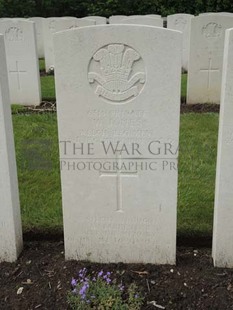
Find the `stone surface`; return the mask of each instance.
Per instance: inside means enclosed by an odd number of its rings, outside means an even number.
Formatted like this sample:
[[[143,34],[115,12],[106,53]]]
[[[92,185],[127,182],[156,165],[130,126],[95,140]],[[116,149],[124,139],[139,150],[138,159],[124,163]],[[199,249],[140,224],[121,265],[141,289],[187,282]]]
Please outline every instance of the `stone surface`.
[[[133,15],[125,16],[129,18],[135,18],[142,17],[145,18],[143,17],[157,18],[161,18],[161,15],[152,14],[149,14],[145,15]]]
[[[190,39],[191,23],[191,19],[195,16],[188,14],[173,14],[175,15],[171,15],[167,16],[167,28],[179,31],[181,31],[183,35],[183,43],[182,64],[182,68],[187,71],[188,69],[189,50],[190,46]]]
[[[81,18],[77,18],[76,24],[76,28],[80,27],[89,26],[96,25],[96,20],[88,18],[89,19]]]
[[[191,35],[190,52],[188,72],[188,86],[187,103],[193,104],[200,103],[213,103],[220,104],[220,96],[222,72],[223,52],[224,46],[225,30],[229,28],[233,27],[233,16],[228,16],[220,14],[212,14],[208,15],[204,15],[193,18],[191,22]]]
[[[204,13],[200,13],[199,16],[210,15],[217,15],[215,14],[220,15],[218,14],[223,15],[229,15],[229,16],[233,15],[233,13],[227,12],[208,12]]]
[[[232,87],[233,81],[233,29],[226,31],[226,40],[224,54],[222,89],[220,112],[219,139],[218,144],[217,169],[216,176],[215,201],[214,223],[213,238],[213,256],[215,267],[226,267],[233,268],[233,209],[232,205],[233,199],[232,183],[233,177],[233,167],[232,163],[233,145],[233,91]]]
[[[148,17],[161,18],[161,15],[155,14],[148,14],[144,16]]]
[[[33,17],[28,20],[35,22],[36,36],[37,47],[38,55],[39,58],[44,58],[44,47],[43,30],[43,22],[44,18],[42,17]]]
[[[133,25],[107,25],[82,28],[72,31],[55,34],[55,73],[58,115],[63,205],[65,248],[66,259],[77,259],[101,262],[115,262],[169,264],[175,264],[176,244],[177,175],[177,152],[179,133],[181,51],[181,33],[163,28]]]
[[[88,16],[83,18],[81,18],[85,20],[85,19],[89,20],[90,19],[95,21],[96,22],[96,26],[97,25],[107,24],[107,19],[106,17],[98,16]]]
[[[54,54],[53,37],[54,33],[64,30],[67,30],[79,27],[94,25],[96,21],[92,20],[88,20],[80,19],[73,17],[63,17],[61,18],[57,17],[55,18],[51,17],[53,18],[48,18],[44,19],[43,24],[44,41],[45,57],[45,62],[46,72],[47,72],[52,68],[54,68]]]
[[[129,17],[125,18],[120,22],[123,24],[132,24],[145,25],[150,26],[163,27],[163,20],[162,18],[158,18],[143,16],[136,16],[134,17]]]
[[[39,105],[41,101],[41,92],[39,70],[39,64],[36,45],[35,23],[31,21],[18,19],[8,19],[0,22],[0,33],[4,34],[6,50],[10,95],[11,103],[27,105]]]
[[[15,154],[11,114],[7,71],[5,50],[4,41],[4,36],[0,34],[0,61],[1,65],[0,78],[0,172],[0,230],[0,261],[14,262],[20,253],[23,245],[19,199],[17,173]]]
[[[125,15],[113,15],[109,17],[109,24],[117,24],[121,23],[122,19],[123,19],[128,16]]]

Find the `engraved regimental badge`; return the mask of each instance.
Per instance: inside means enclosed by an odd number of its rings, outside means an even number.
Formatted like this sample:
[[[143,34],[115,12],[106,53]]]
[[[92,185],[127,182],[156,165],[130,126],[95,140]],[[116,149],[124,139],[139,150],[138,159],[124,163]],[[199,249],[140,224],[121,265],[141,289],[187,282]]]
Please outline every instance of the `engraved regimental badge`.
[[[94,54],[89,64],[88,79],[91,86],[93,87],[96,94],[109,102],[109,103],[122,104],[139,95],[145,83],[146,77],[144,65],[143,61],[139,53],[132,48],[123,44],[110,44],[103,47]]]
[[[11,41],[22,41],[24,39],[23,32],[20,28],[16,27],[13,26],[13,27],[8,28],[5,32],[5,36],[6,40]]]
[[[202,28],[202,33],[207,39],[212,38],[217,38],[221,36],[223,32],[222,25],[212,22],[209,23],[205,26]]]

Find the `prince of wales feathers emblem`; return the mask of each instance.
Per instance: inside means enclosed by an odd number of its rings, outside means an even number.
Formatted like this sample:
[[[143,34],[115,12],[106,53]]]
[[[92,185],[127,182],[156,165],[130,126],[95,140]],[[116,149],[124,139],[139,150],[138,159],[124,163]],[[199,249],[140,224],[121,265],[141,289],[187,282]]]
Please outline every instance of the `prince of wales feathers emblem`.
[[[138,61],[141,57],[135,50],[129,47],[126,47],[122,44],[111,44],[106,47],[102,48],[95,53],[93,57],[94,61],[101,63],[99,73],[95,72],[89,72],[88,76],[90,84],[91,83],[97,82],[98,86],[97,86],[95,91],[97,95],[109,100],[117,102],[124,101],[132,97],[136,97],[140,91],[139,84],[145,84],[145,72],[138,72],[132,75],[132,73],[135,61]]]

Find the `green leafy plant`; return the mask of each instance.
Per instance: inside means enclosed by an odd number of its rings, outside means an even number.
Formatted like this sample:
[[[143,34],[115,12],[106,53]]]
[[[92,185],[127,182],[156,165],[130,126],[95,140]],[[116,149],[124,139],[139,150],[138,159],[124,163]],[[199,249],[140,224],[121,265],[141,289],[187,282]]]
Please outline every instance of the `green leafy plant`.
[[[127,289],[122,284],[117,284],[116,279],[111,279],[111,273],[109,272],[104,273],[102,270],[96,275],[87,275],[87,271],[85,267],[79,271],[77,278],[73,278],[71,282],[72,291],[68,293],[68,302],[73,310],[87,310],[91,309],[102,310],[139,310],[141,307],[143,302],[143,298],[139,292],[136,284],[132,283]]]

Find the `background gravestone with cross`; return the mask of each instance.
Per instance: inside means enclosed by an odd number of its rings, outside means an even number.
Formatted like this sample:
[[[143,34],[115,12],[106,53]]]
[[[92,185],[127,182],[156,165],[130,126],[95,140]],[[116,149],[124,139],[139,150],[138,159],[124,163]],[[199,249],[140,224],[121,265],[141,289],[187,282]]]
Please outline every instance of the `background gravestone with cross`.
[[[39,105],[41,102],[41,93],[38,58],[36,44],[35,23],[31,21],[15,19],[8,19],[0,22],[0,33],[4,34],[6,48],[7,62],[10,96],[11,103],[27,105]]]
[[[108,25],[104,26],[85,27],[71,31],[54,34],[55,50],[55,73],[57,97],[63,205],[65,248],[66,259],[77,259],[101,262],[115,262],[168,264],[174,264],[176,255],[177,170],[177,153],[179,133],[180,83],[181,55],[181,33],[157,27],[130,25]]]
[[[50,17],[52,18],[45,18],[43,21],[43,32],[44,42],[45,62],[46,72],[49,72],[50,68],[54,68],[54,52],[53,35],[57,32],[65,30],[73,29],[77,27],[79,27],[95,25],[96,21],[89,19],[84,19],[72,17],[54,17],[56,18]]]
[[[188,77],[187,103],[191,104],[202,103],[212,103],[219,104],[220,102],[223,55],[225,34],[225,30],[233,27],[233,15],[227,15],[219,13],[220,14],[203,14],[193,18],[191,22],[190,57],[189,55]]]

